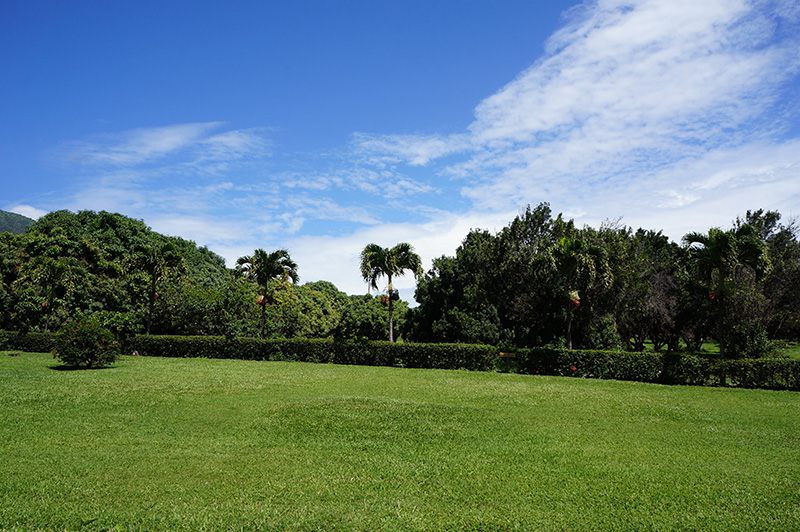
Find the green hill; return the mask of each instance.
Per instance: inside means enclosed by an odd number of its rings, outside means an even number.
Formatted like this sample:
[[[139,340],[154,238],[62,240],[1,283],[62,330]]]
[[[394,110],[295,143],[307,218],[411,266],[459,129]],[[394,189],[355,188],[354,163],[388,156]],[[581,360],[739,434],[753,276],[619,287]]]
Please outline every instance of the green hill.
[[[30,225],[34,223],[34,220],[21,215],[0,210],[0,233],[7,232],[15,234],[22,234]]]

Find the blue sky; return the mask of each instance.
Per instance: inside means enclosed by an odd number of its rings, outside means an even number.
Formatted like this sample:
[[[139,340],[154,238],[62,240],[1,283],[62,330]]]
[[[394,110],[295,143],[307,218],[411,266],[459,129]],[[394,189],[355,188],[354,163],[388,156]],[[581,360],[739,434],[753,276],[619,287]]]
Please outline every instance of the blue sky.
[[[787,219],[800,214],[800,5],[796,0],[754,1],[735,0],[461,1],[132,2],[0,1],[0,208],[34,217],[53,210],[109,210],[141,219],[157,231],[191,239],[223,255],[229,264],[256,248],[287,248],[298,263],[302,282],[327,279],[351,294],[367,290],[358,273],[358,253],[367,244],[412,243],[427,266],[435,256],[452,255],[471,227],[498,231],[527,206],[545,202],[582,225],[620,219],[624,225],[662,230],[677,241],[686,233],[726,225],[749,209],[778,209]],[[413,278],[397,282],[405,299],[413,296]]]

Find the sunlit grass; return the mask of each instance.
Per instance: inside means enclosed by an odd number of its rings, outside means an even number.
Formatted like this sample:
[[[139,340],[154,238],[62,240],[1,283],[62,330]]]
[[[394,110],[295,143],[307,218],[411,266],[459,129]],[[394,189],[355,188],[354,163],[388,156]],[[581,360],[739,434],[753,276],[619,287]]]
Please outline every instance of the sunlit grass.
[[[636,383],[485,373],[264,362],[126,357],[108,370],[58,371],[49,355],[0,356],[0,528],[34,530],[297,530],[494,530],[758,530],[800,530],[800,393],[671,387]]]
[[[800,343],[796,342],[788,342],[784,348],[780,349],[779,354],[795,360],[800,360]]]

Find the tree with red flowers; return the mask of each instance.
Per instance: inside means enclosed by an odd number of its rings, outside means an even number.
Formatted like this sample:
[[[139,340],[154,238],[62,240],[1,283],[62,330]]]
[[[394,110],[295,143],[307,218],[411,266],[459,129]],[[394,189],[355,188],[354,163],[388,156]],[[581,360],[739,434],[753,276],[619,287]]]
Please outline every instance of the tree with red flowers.
[[[257,283],[261,292],[257,301],[261,309],[261,323],[259,337],[263,339],[264,335],[266,320],[267,294],[271,284],[274,280],[298,282],[299,278],[297,271],[298,266],[291,258],[287,250],[281,249],[268,253],[264,250],[259,248],[254,251],[253,255],[240,257],[237,261],[236,273],[251,279]]]
[[[387,277],[388,285],[389,342],[394,342],[393,329],[393,303],[398,297],[397,292],[393,290],[392,279],[397,276],[402,276],[406,270],[410,270],[417,279],[421,277],[423,273],[420,257],[414,251],[412,246],[407,243],[400,243],[392,248],[384,248],[376,244],[368,244],[361,253],[361,262],[360,267],[362,276],[371,288],[378,290],[377,280],[383,276]]]
[[[39,287],[43,292],[45,299],[41,305],[46,315],[44,333],[48,332],[52,313],[58,299],[70,293],[75,288],[76,280],[85,272],[74,258],[66,257],[56,259],[48,256],[39,256],[21,269],[21,275],[15,284],[19,286],[29,283]]]
[[[568,349],[572,349],[572,325],[573,313],[580,307],[580,296],[577,288],[578,284],[589,287],[599,278],[606,280],[609,275],[605,250],[599,247],[588,244],[585,240],[578,238],[561,238],[551,251],[551,259],[559,275],[566,286],[564,294],[564,299],[567,312],[566,337]]]
[[[171,242],[159,242],[155,241],[137,245],[133,255],[128,258],[129,266],[143,271],[148,276],[148,286],[147,293],[148,297],[146,334],[150,335],[155,302],[158,297],[157,291],[157,285],[166,279],[170,271],[185,271],[186,267],[183,259],[177,247]]]

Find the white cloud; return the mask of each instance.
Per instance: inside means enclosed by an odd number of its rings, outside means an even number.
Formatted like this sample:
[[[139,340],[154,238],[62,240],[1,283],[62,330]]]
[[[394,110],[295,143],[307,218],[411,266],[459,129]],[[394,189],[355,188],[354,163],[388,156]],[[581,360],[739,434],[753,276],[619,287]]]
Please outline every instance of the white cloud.
[[[149,162],[186,147],[200,140],[209,131],[219,126],[219,122],[183,124],[161,127],[135,129],[121,133],[98,136],[90,140],[72,143],[65,147],[67,159],[87,165],[102,165],[127,166]]]
[[[454,255],[456,250],[471,229],[480,228],[496,232],[509,223],[517,211],[501,213],[474,213],[458,215],[442,211],[425,223],[386,223],[361,229],[344,236],[302,236],[286,239],[285,245],[300,268],[302,281],[328,280],[333,281],[339,289],[351,294],[367,293],[367,285],[360,276],[359,263],[360,253],[367,244],[374,243],[384,247],[391,247],[400,242],[409,242],[423,260],[423,264],[426,271],[430,268],[433,259],[445,255]],[[412,299],[415,281],[412,275],[408,274],[393,281],[396,288],[400,289],[403,299]]]
[[[171,157],[181,157],[181,162],[173,170],[180,168],[208,173],[216,173],[220,168],[224,169],[226,162],[239,160],[245,157],[265,157],[271,153],[271,142],[263,136],[265,129],[230,130],[211,135],[212,131],[219,129],[223,124],[219,122],[205,122],[136,129],[123,132],[98,135],[86,140],[68,143],[62,146],[57,154],[64,162],[76,162],[88,167],[99,168],[134,168],[152,164],[168,165]]]
[[[15,213],[32,219],[36,220],[49,212],[29,205],[21,204],[17,204],[4,209],[9,212]]]
[[[716,225],[725,226],[748,209],[777,209],[786,216],[800,214],[800,139],[787,137],[799,115],[785,99],[800,70],[800,9],[794,0],[590,0],[564,15],[564,26],[547,41],[545,55],[475,107],[472,125],[456,134],[387,135],[355,133],[346,149],[292,161],[275,169],[264,163],[265,157],[277,158],[263,128],[223,131],[220,121],[128,131],[68,145],[67,155],[98,173],[82,187],[74,204],[85,208],[115,210],[141,218],[160,231],[190,238],[225,256],[229,264],[256,248],[287,248],[298,263],[303,281],[326,279],[351,294],[367,291],[358,271],[358,254],[370,241],[388,247],[404,240],[413,244],[428,268],[433,257],[452,254],[471,228],[502,229],[527,205],[548,201],[553,210],[597,227],[604,219],[621,217],[625,225],[664,230],[672,239]],[[408,276],[397,281],[407,298],[415,283]],[[299,233],[321,219],[316,235]]]
[[[459,179],[461,195],[477,209],[500,212],[547,200],[558,210],[595,222],[620,216],[656,228],[673,221],[694,220],[698,231],[712,223],[724,225],[747,209],[762,207],[790,209],[798,204],[797,190],[800,149],[796,140],[780,138],[798,112],[779,110],[787,85],[795,82],[800,65],[800,17],[796,2],[727,0],[601,0],[587,2],[565,14],[566,25],[549,39],[545,56],[475,108],[475,119],[466,132],[447,137],[434,135],[356,136],[376,167],[399,164],[426,165],[434,172]],[[436,165],[444,155],[457,159]]]
[[[194,241],[202,245],[235,241],[237,235],[241,235],[248,228],[244,225],[230,220],[221,219],[214,216],[193,216],[172,214],[150,216],[147,221],[155,231],[169,235],[177,236]]]
[[[369,135],[362,133],[356,133],[353,137],[353,143],[357,151],[364,154],[367,160],[374,165],[392,164],[403,161],[415,166],[423,166],[433,159],[463,151],[469,147],[469,139],[464,135],[441,136],[435,135],[426,136],[410,135]]]

